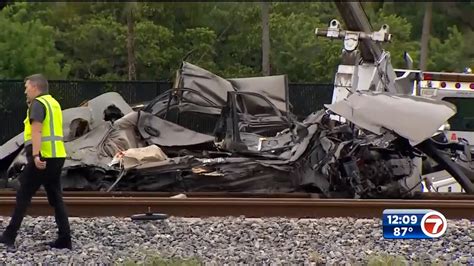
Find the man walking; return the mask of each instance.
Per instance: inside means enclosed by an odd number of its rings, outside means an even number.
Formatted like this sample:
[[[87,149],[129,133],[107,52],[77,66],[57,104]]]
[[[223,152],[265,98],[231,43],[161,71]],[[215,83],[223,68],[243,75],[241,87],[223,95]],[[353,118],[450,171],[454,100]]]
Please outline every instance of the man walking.
[[[20,186],[16,195],[16,205],[9,224],[3,233],[0,237],[0,243],[7,245],[7,250],[15,251],[15,241],[17,234],[32,198],[41,185],[43,185],[47,194],[49,204],[54,208],[55,214],[55,219],[58,229],[58,238],[54,241],[46,244],[54,248],[72,248],[69,221],[62,195],[62,189],[60,179],[62,168],[64,164],[66,156],[66,152],[63,140],[62,117],[62,112],[60,104],[49,94],[47,78],[40,74],[36,74],[30,76],[25,79],[25,93],[27,98],[28,108],[26,118],[24,121],[24,137],[27,163],[19,178]]]

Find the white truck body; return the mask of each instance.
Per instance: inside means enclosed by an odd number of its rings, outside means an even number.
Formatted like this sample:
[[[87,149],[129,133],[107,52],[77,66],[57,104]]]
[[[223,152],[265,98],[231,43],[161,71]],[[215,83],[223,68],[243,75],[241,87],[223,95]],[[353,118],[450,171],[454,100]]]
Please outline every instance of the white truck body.
[[[449,119],[447,124],[440,129],[446,136],[448,142],[457,142],[461,139],[465,139],[470,145],[474,145],[474,74],[460,73],[432,72],[423,72],[416,70],[412,70],[396,69],[397,75],[402,76],[409,76],[413,87],[413,95],[421,96],[446,101],[455,105],[458,113]],[[422,176],[429,179],[430,187],[423,181],[423,192],[431,191],[446,192],[465,192],[457,181],[446,171],[441,171]]]

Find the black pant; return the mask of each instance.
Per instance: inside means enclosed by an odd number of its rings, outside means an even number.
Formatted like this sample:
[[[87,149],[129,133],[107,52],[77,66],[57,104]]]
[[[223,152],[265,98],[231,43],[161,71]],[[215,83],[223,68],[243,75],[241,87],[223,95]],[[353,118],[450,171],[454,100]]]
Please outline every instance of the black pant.
[[[4,232],[4,236],[10,240],[14,241],[30,203],[32,198],[41,185],[43,185],[46,191],[49,204],[54,208],[55,214],[55,219],[58,229],[58,239],[70,239],[70,229],[67,212],[63,201],[60,177],[65,160],[64,158],[55,158],[41,159],[46,161],[46,169],[41,170],[36,167],[32,158],[28,156],[28,162],[24,170],[19,177],[20,187],[16,195],[16,205],[9,224]]]

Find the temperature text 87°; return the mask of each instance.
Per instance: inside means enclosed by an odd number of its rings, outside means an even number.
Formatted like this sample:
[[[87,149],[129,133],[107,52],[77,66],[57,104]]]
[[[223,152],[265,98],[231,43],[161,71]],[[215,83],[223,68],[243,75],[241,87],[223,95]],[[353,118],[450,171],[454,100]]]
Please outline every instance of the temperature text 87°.
[[[413,228],[411,227],[395,227],[393,232],[394,236],[405,236],[407,232],[413,232]]]

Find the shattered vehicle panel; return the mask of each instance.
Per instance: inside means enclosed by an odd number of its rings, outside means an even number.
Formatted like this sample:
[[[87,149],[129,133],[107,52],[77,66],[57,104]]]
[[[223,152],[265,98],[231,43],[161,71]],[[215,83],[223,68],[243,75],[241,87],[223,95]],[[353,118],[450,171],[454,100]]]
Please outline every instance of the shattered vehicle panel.
[[[63,110],[63,133],[65,142],[75,139],[78,135],[82,135],[83,133],[93,129],[102,124],[106,120],[110,120],[114,119],[114,113],[120,112],[118,116],[122,116],[132,111],[131,107],[130,107],[118,93],[113,92],[105,93],[87,102],[85,106]],[[0,147],[0,160],[1,160],[18,149],[24,143],[23,136],[23,132],[8,141]]]
[[[19,149],[24,143],[24,139],[23,132],[21,133],[9,140],[1,146],[0,147],[0,160],[2,160],[9,156]]]
[[[169,105],[179,107],[180,111],[191,111],[219,115],[222,107],[226,105],[228,92],[240,91],[244,92],[248,91],[258,93],[264,96],[282,112],[288,112],[289,107],[287,79],[285,75],[262,77],[227,79],[222,78],[206,70],[185,61],[179,70],[173,89],[168,92],[180,98],[169,99],[168,94],[165,93],[158,97],[149,105],[144,110],[155,115],[161,115]],[[255,99],[246,99],[240,108],[244,108],[250,112],[264,114],[261,109],[267,105],[261,105],[261,100],[256,102]]]
[[[149,113],[140,111],[139,114],[138,125],[138,129],[143,139],[149,143],[161,146],[166,146],[170,147],[175,146],[189,146],[207,143],[211,143],[214,141],[214,137],[193,131],[176,124],[155,116]]]
[[[325,106],[330,110],[344,117],[355,124],[376,134],[381,134],[384,129],[392,130],[401,136],[408,139],[413,146],[418,144],[430,137],[451,117],[456,113],[456,107],[452,104],[448,102],[435,101],[431,99],[402,95],[389,95],[382,93],[358,93],[352,94],[345,100]]]
[[[84,178],[67,174],[77,168],[91,166],[90,172],[93,169],[99,169],[102,173],[110,161],[108,157],[110,154],[114,155],[117,149],[116,145],[110,147],[110,138],[107,138],[107,133],[111,131],[111,125],[106,121],[115,121],[118,117],[133,111],[130,107],[118,93],[112,92],[107,92],[87,102],[82,106],[63,110],[63,131],[66,149],[68,153],[68,157],[65,163],[63,171],[66,187],[72,182],[72,187]],[[7,164],[8,169],[3,169],[7,176],[17,176],[26,162],[25,151],[23,148],[23,133],[21,133],[0,147],[0,154],[2,165]],[[100,145],[104,146],[103,151],[99,149]],[[118,148],[129,148],[123,145]],[[130,140],[136,142],[135,137]],[[117,127],[122,124],[116,123]],[[88,184],[85,181],[81,184]],[[11,162],[10,166],[7,162]]]
[[[90,114],[89,108],[83,107],[77,107],[69,109],[63,111],[63,133],[65,141],[69,141],[75,138],[77,134],[81,135],[85,131],[89,130]],[[23,132],[8,141],[0,147],[0,160],[2,160],[8,156],[12,153],[18,150],[24,143],[24,138]]]
[[[235,91],[242,92],[251,92],[259,94],[263,96],[275,106],[280,112],[289,112],[288,89],[287,79],[285,75],[280,75],[278,76],[255,77],[249,78],[229,79],[229,81],[235,89]],[[266,107],[266,103],[262,103],[263,100],[253,97],[244,99],[243,107],[249,111],[247,112],[254,113],[264,114],[267,112],[272,112],[273,110],[261,108]]]
[[[421,177],[418,170],[421,154],[414,146],[435,133],[439,124],[456,112],[450,105],[437,101],[423,102],[416,98],[361,93],[309,115],[303,121],[297,121],[290,112],[286,76],[278,76],[231,79],[225,79],[184,61],[178,72],[178,81],[173,89],[158,96],[142,109],[135,111],[117,94],[105,94],[89,101],[88,105],[65,110],[64,128],[69,130],[65,143],[68,154],[62,175],[64,190],[111,190],[185,192],[190,191],[267,192],[309,192],[322,193],[329,197],[355,197],[366,198],[409,197],[421,189]],[[7,187],[17,187],[17,178],[26,162],[22,143],[15,137],[0,148],[1,162],[6,168]],[[172,110],[215,115],[216,123],[213,134],[205,134],[179,124],[167,114]],[[363,113],[379,108],[389,110],[387,114],[408,104],[431,111],[429,119],[421,114],[406,112],[398,117],[382,114],[364,117]],[[353,123],[336,123],[329,117],[335,113],[345,117]],[[412,125],[422,118],[423,129],[414,130]]]

